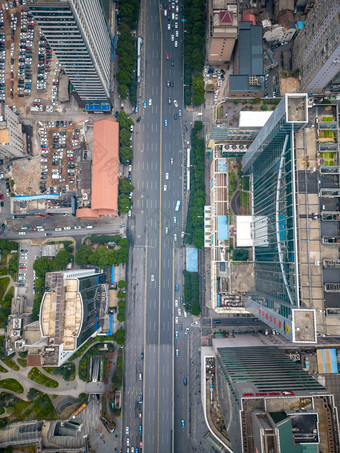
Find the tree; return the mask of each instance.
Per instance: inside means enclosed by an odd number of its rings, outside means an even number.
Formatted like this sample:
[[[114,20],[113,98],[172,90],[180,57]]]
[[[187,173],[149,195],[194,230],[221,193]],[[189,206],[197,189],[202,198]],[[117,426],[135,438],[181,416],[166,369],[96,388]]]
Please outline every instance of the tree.
[[[125,213],[129,211],[131,204],[132,206],[132,201],[130,200],[128,195],[124,194],[122,194],[118,196],[118,206],[119,210],[121,213]]]
[[[194,128],[198,131],[202,130],[203,126],[203,122],[201,121],[195,121],[194,124]]]
[[[36,259],[33,265],[33,269],[35,270],[37,276],[40,277],[44,277],[47,271],[48,273],[52,268],[52,261],[51,261],[46,257],[42,257],[37,259]]]
[[[59,251],[53,261],[53,269],[57,271],[66,269],[67,265],[72,261],[72,255],[68,252],[66,250],[62,250],[60,251]]]
[[[130,145],[128,146],[120,146],[119,153],[120,161],[124,164],[130,163],[132,161],[133,157],[133,151]]]
[[[120,111],[117,118],[118,124],[119,122],[120,129],[124,129],[124,128],[130,131],[131,124],[132,125],[134,125],[134,123],[132,119],[130,118],[128,114],[123,111]]]
[[[134,187],[130,182],[128,178],[124,178],[119,180],[119,193],[124,194],[128,194],[134,190]]]
[[[267,111],[268,109],[268,105],[264,104],[262,105],[261,106],[261,110],[263,111]]]
[[[124,322],[126,320],[125,313],[119,312],[117,316],[118,323],[119,322]],[[118,341],[116,342],[119,344],[121,344]]]
[[[118,283],[118,288],[122,289],[126,287],[127,286],[127,282],[123,280],[120,280]]]
[[[121,146],[130,146],[130,142],[131,134],[130,130],[123,128],[124,129],[120,129],[119,136],[120,147]]]
[[[204,97],[205,93],[204,86],[204,81],[202,76],[198,76],[193,79],[193,85],[192,83],[193,91],[193,105],[198,106],[204,103]]]
[[[89,257],[92,252],[93,251],[89,248],[85,246],[81,246],[77,251],[75,261],[77,265],[84,265],[89,263]]]
[[[121,247],[123,247],[127,248],[129,246],[129,242],[128,239],[124,238],[122,238],[118,241],[118,245]]]
[[[236,99],[232,102],[236,105],[239,104],[241,102],[240,99]]]
[[[122,99],[126,99],[128,96],[128,87],[125,85],[119,85],[117,90]]]
[[[126,331],[123,329],[118,329],[114,336],[116,343],[120,345],[124,345],[125,343],[125,337]]]
[[[126,296],[126,292],[120,291],[117,293],[117,297],[120,299],[124,299]]]

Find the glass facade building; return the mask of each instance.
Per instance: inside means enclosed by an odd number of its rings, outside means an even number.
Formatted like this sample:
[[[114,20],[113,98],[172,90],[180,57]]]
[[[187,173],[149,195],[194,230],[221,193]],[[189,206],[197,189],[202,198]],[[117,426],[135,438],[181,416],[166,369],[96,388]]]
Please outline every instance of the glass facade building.
[[[278,315],[283,329],[291,331],[289,324],[285,325],[285,320],[292,321],[292,310],[300,307],[298,269],[295,186],[295,133],[301,129],[307,122],[307,94],[288,94],[282,99],[269,119],[261,130],[243,158],[244,171],[251,174],[252,194],[252,225],[253,247],[256,293],[254,299],[274,316]]]
[[[30,6],[29,10],[38,24],[42,33],[49,43],[79,96],[84,101],[107,101],[110,97],[112,50],[112,42],[110,30],[102,8],[100,0],[69,0],[65,1],[51,0],[39,0]]]

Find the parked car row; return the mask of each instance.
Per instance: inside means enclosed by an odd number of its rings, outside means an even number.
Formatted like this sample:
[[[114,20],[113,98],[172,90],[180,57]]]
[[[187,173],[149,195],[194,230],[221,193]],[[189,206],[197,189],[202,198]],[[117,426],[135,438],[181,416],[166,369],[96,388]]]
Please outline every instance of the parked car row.
[[[18,64],[18,97],[31,96],[32,78],[32,53],[34,34],[34,25],[32,17],[26,10],[21,10],[21,18],[20,45]],[[11,41],[11,80],[10,97],[13,98],[14,72],[14,65],[13,67],[14,59],[14,37],[12,34]],[[10,15],[15,19],[14,14]]]

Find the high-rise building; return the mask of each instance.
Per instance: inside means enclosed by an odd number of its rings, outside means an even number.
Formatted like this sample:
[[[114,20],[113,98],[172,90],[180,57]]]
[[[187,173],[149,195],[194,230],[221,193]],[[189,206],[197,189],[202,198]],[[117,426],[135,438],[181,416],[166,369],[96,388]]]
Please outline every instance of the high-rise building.
[[[37,0],[29,9],[69,78],[75,90],[83,101],[106,101],[110,99],[112,52],[112,41],[110,31],[100,0]]]
[[[338,0],[316,0],[309,12],[307,18],[294,43],[293,50],[293,60],[295,68],[300,68],[301,72],[301,89],[310,93],[317,93],[322,91],[327,85],[340,71],[340,26],[339,22],[340,8],[340,4]]]
[[[11,110],[4,102],[0,102],[0,154],[9,158],[20,157],[27,155],[27,150],[25,146],[25,142],[22,130],[22,126],[19,119],[18,115]]]
[[[290,360],[283,351],[273,346],[253,346],[241,339],[242,347],[216,347],[216,386],[219,405],[230,441],[233,453],[273,453],[286,452],[294,453],[326,451],[335,453],[339,451],[338,430],[338,417],[333,395],[314,378],[302,369],[300,365]]]
[[[34,363],[34,356],[41,365],[60,366],[84,343],[88,340],[90,336],[94,335],[102,329],[105,315],[108,308],[108,293],[105,274],[94,269],[74,270],[47,273],[45,279],[45,292],[41,304],[39,321],[41,338],[28,346],[29,353],[28,358],[29,363]]]
[[[338,246],[340,239],[339,227],[340,211],[339,164],[338,125],[338,110],[336,105],[313,105],[313,99],[306,94],[287,94],[280,102],[243,157],[244,171],[250,174],[252,199],[252,235],[255,284],[255,291],[247,296],[246,308],[275,330],[293,342],[315,343],[318,335],[339,335],[340,293],[339,257]]]
[[[212,64],[223,65],[231,60],[232,55],[238,34],[238,3],[234,0],[209,0],[208,4],[209,12],[209,25],[207,47],[207,61]]]

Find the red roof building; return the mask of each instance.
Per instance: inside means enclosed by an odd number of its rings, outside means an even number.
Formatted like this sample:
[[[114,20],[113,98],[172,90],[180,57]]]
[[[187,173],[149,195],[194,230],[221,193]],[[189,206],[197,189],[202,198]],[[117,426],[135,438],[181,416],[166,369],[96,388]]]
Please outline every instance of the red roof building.
[[[104,216],[118,216],[118,189],[119,179],[118,175],[119,163],[119,124],[113,118],[109,118],[94,122],[93,141],[92,181],[91,208],[78,209],[76,216],[79,218],[98,218]]]

